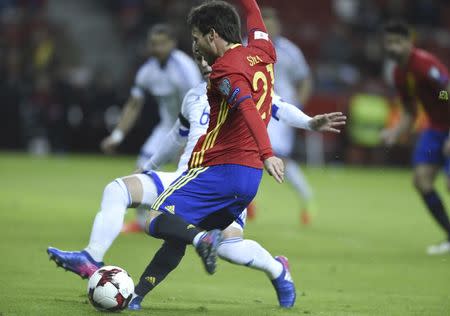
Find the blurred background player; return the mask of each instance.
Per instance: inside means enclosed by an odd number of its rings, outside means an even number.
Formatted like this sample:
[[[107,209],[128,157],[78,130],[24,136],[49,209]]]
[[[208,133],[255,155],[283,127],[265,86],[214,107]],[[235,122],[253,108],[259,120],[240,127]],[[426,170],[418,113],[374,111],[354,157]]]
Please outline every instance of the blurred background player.
[[[450,161],[448,150],[450,146],[450,102],[448,96],[450,90],[449,81],[449,72],[442,62],[430,53],[414,46],[410,27],[405,23],[398,21],[392,21],[383,26],[383,40],[385,52],[388,57],[396,62],[393,74],[396,89],[401,98],[404,110],[399,123],[394,128],[383,130],[382,137],[387,145],[394,145],[401,135],[412,129],[418,105],[422,105],[429,118],[429,125],[421,134],[417,142],[413,156],[414,174],[414,185],[424,201],[430,213],[445,233],[447,239],[439,244],[428,247],[427,253],[431,255],[446,253],[450,253],[450,221],[441,198],[435,189],[435,180],[441,168],[445,167],[448,187],[450,191]],[[447,149],[447,156],[444,154]]]
[[[188,90],[198,85],[201,81],[201,75],[194,61],[187,54],[176,48],[176,40],[172,28],[166,24],[156,24],[148,32],[148,48],[151,56],[145,64],[141,66],[136,75],[135,82],[117,125],[111,134],[102,141],[101,147],[104,152],[111,153],[118,147],[137,120],[145,102],[145,97],[147,93],[153,96],[158,104],[160,121],[142,147],[136,164],[140,168],[146,160],[150,158],[154,151],[161,145],[161,141],[170,130],[177,118],[184,97]]]
[[[285,101],[298,106],[305,105],[312,93],[312,79],[310,73],[309,67],[301,50],[292,42],[281,35],[281,24],[276,9],[269,7],[264,7],[261,11],[263,18],[276,50],[277,56],[277,61],[275,65],[275,92]],[[301,223],[308,224],[310,220],[310,211],[314,210],[313,194],[307,180],[296,162],[291,157],[295,144],[296,132],[293,128],[275,118],[270,121],[268,129],[269,135],[274,152],[284,160],[285,166],[286,178],[291,184],[301,198],[302,207],[301,210]]]

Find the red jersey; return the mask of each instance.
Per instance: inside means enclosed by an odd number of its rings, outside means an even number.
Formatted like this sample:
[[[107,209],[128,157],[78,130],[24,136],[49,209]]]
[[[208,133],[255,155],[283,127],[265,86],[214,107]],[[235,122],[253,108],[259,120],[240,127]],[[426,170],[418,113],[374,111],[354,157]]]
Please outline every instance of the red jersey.
[[[249,39],[247,47],[237,44],[228,49],[223,56],[219,57],[212,66],[212,72],[210,76],[207,94],[211,110],[209,127],[206,134],[199,139],[194,149],[188,167],[192,168],[224,164],[237,164],[257,168],[263,168],[262,161],[273,156],[271,145],[267,132],[267,126],[270,120],[274,79],[273,65],[276,60],[275,50],[268,36],[258,7],[255,0],[241,0],[247,15],[247,27]]]
[[[406,66],[405,67],[397,66],[394,69],[394,80],[396,88],[405,106],[413,105],[417,102],[421,103],[429,118],[431,128],[439,130],[448,130],[450,127],[450,103],[448,96],[449,73],[446,67],[433,55],[421,49],[414,48]],[[414,113],[416,109],[411,109]]]

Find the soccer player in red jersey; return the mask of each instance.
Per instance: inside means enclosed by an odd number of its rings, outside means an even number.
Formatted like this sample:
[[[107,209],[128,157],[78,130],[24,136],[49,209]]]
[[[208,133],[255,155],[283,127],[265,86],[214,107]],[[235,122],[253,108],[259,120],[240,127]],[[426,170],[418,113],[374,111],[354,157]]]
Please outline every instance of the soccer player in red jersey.
[[[234,7],[224,1],[210,1],[192,9],[188,18],[188,23],[191,28],[195,49],[199,51],[212,67],[207,94],[211,110],[209,127],[206,134],[201,137],[194,149],[189,164],[189,170],[172,183],[156,200],[150,210],[146,230],[149,235],[165,240],[164,253],[159,252],[155,255],[164,258],[182,258],[186,245],[193,244],[202,260],[207,272],[211,274],[215,272],[217,256],[217,249],[222,239],[221,231],[232,223],[255,197],[262,176],[263,166],[280,184],[284,177],[284,167],[281,160],[273,155],[267,131],[267,125],[271,116],[272,99],[274,78],[273,65],[276,60],[275,50],[268,36],[256,0],[240,0],[247,17],[248,46],[242,46],[241,41],[239,16]],[[285,257],[276,257],[283,267],[280,275],[272,281],[281,307],[293,307],[296,297],[294,284],[290,274],[288,262]]]
[[[393,145],[403,133],[412,128],[418,104],[422,105],[429,118],[429,126],[422,132],[416,145],[413,157],[414,171],[414,184],[431,214],[446,234],[447,239],[442,243],[430,246],[427,250],[428,254],[450,253],[450,221],[442,201],[435,189],[434,183],[440,169],[444,166],[448,181],[448,187],[450,191],[450,102],[448,96],[450,89],[448,68],[434,56],[421,49],[414,47],[410,27],[402,22],[394,21],[387,23],[384,27],[383,38],[385,51],[388,57],[395,61],[394,76],[395,85],[404,106],[404,112],[398,125],[391,129],[383,131],[382,136],[386,144]]]

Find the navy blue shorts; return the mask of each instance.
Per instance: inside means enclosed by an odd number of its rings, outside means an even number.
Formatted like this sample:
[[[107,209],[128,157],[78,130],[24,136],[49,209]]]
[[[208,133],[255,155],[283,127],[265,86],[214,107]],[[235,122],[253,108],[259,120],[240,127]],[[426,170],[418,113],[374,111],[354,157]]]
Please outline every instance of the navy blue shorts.
[[[262,170],[244,166],[231,164],[191,169],[185,172],[176,180],[157,198],[151,208],[166,213],[174,214],[181,217],[189,223],[200,227],[207,230],[216,229],[224,229],[237,219],[243,211],[254,198],[257,192],[262,176]]]
[[[450,132],[446,131],[438,131],[430,129],[425,129],[421,134],[416,144],[416,145],[413,157],[413,162],[414,166],[422,164],[426,164],[439,165],[444,166],[446,174],[450,177],[450,158],[444,156],[443,151],[444,144],[448,138]]]

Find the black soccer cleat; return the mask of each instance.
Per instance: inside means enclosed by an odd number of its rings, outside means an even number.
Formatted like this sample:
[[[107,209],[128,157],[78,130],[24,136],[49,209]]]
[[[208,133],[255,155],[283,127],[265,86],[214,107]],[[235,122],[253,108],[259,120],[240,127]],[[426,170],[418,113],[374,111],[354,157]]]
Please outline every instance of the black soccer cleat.
[[[196,246],[196,250],[198,254],[201,258],[203,263],[206,270],[209,274],[214,274],[216,269],[217,261],[217,250],[219,245],[223,238],[220,230],[216,229],[205,233],[200,239]]]

